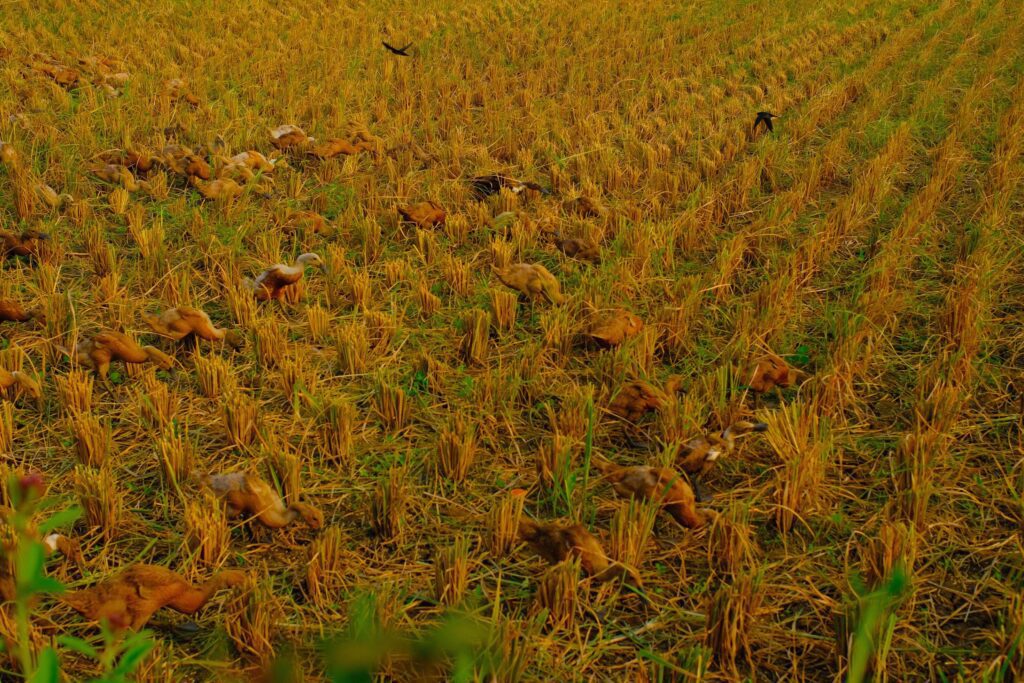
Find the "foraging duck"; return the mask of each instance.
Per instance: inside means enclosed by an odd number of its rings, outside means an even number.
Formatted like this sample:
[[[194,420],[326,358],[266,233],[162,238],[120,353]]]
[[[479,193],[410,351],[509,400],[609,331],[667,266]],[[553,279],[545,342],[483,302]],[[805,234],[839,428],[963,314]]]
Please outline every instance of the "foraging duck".
[[[191,178],[196,177],[202,180],[209,180],[213,177],[212,170],[207,162],[190,148],[177,144],[164,146],[161,152],[162,163],[170,170],[178,175]]]
[[[510,177],[496,174],[473,177],[468,181],[477,199],[484,199],[499,192],[502,188],[506,188],[515,194],[519,194],[526,190],[531,190],[548,196],[552,193],[534,182],[518,180]]]
[[[200,104],[200,100],[188,87],[185,81],[179,78],[175,78],[169,80],[164,83],[164,91],[172,101],[183,101],[192,107],[198,107]]]
[[[560,304],[566,300],[560,290],[560,286],[556,278],[541,264],[516,263],[502,268],[491,265],[491,270],[504,285],[525,295],[532,301],[541,295],[551,303]]]
[[[34,229],[27,229],[19,235],[5,230],[0,230],[0,250],[4,257],[16,256],[27,257],[38,257],[39,241],[48,240],[50,235]]]
[[[602,218],[608,215],[607,209],[598,201],[586,196],[580,196],[578,198],[566,201],[563,205],[563,209],[568,213],[587,218]]]
[[[643,322],[639,317],[624,309],[616,308],[606,312],[598,317],[589,329],[587,335],[601,346],[607,348],[618,346],[628,339],[638,335],[643,328]]]
[[[600,262],[600,245],[591,240],[582,238],[566,238],[561,233],[556,231],[550,235],[554,243],[560,251],[568,257],[581,260],[589,261],[595,264]]]
[[[227,201],[240,196],[245,192],[245,188],[234,180],[230,178],[221,178],[209,181],[205,181],[196,176],[191,176],[189,179],[190,184],[197,190],[204,199],[218,201]]]
[[[51,63],[38,62],[33,65],[35,70],[51,79],[58,85],[68,90],[76,88],[79,84],[80,79],[80,75],[78,71],[55,62]]]
[[[153,156],[147,152],[142,152],[130,150],[110,149],[94,155],[93,159],[102,163],[122,166],[140,173],[148,173],[162,161],[158,158]]]
[[[282,298],[284,288],[297,282],[302,279],[306,266],[318,268],[323,271],[325,266],[320,256],[314,253],[304,253],[297,258],[294,265],[276,264],[266,269],[253,280],[247,278],[244,282],[246,287],[252,291],[258,301],[264,301]]]
[[[320,510],[307,504],[296,502],[286,506],[281,497],[275,489],[257,476],[249,473],[236,472],[225,474],[205,474],[200,479],[200,483],[226,502],[227,518],[253,517],[266,527],[273,529],[282,528],[300,517],[310,529],[319,529],[323,524],[324,518]]]
[[[308,136],[302,129],[297,126],[289,124],[285,124],[269,130],[272,145],[278,149],[283,150],[299,146],[305,147],[314,143],[315,139]]]
[[[681,475],[670,468],[650,466],[636,466],[624,467],[607,462],[595,461],[595,466],[611,484],[616,493],[623,497],[656,501],[680,525],[687,528],[698,528],[706,524],[708,511],[696,507],[696,497],[691,487]]]
[[[109,367],[112,361],[118,361],[128,364],[138,364],[152,362],[162,369],[171,369],[174,359],[152,346],[141,346],[125,334],[114,331],[103,331],[78,343],[73,356],[81,366],[93,370],[104,383],[108,382]]]
[[[15,147],[10,143],[0,140],[0,164],[8,168],[14,168],[18,166],[19,162],[19,156]]]
[[[0,367],[0,395],[5,394],[6,390],[13,386],[17,385],[28,395],[38,402],[42,397],[42,393],[38,383],[27,374],[21,371],[9,371]]]
[[[90,167],[89,172],[97,178],[106,183],[119,186],[130,192],[135,192],[145,185],[136,179],[132,173],[126,166],[108,163]]]
[[[423,229],[444,225],[446,218],[446,212],[438,203],[431,201],[426,201],[404,207],[400,206],[396,207],[404,222],[411,223]]]
[[[710,434],[693,438],[683,444],[678,454],[676,463],[678,467],[689,475],[691,484],[698,499],[704,502],[710,500],[710,496],[705,496],[700,489],[698,477],[706,473],[721,456],[731,453],[737,439],[752,433],[761,433],[767,431],[768,425],[764,423],[755,423],[747,421],[737,421],[718,434]]]
[[[288,213],[281,225],[283,231],[287,233],[292,233],[300,231],[308,235],[317,235],[328,236],[334,233],[334,228],[324,216],[312,211],[301,210]]]
[[[0,322],[16,322],[21,323],[36,320],[44,323],[45,319],[43,312],[39,309],[25,309],[23,305],[13,300],[7,299],[0,299]]]
[[[51,209],[60,210],[75,200],[69,193],[59,193],[51,186],[45,183],[36,183],[33,187],[36,196]]]
[[[234,155],[227,160],[231,164],[243,165],[251,170],[266,173],[271,173],[278,168],[287,168],[288,164],[286,160],[277,158],[269,158],[256,150],[250,150]]]
[[[338,138],[330,138],[323,142],[315,145],[310,149],[309,154],[322,160],[336,157],[342,155],[348,156],[357,155],[364,151],[374,151],[374,145],[368,142],[359,141],[354,143],[344,139]]]
[[[774,354],[769,354],[753,363],[750,372],[748,386],[756,395],[765,393],[774,388],[781,389],[788,388],[806,374],[790,366],[780,357]]]
[[[223,588],[241,585],[248,578],[245,572],[234,570],[220,571],[200,586],[193,586],[176,572],[159,565],[135,564],[124,569],[115,576],[91,587],[63,594],[57,597],[91,621],[107,620],[112,628],[118,630],[128,629],[137,630],[145,626],[154,613],[164,606],[184,614],[193,614],[205,605],[212,596]]]
[[[143,314],[143,318],[153,331],[176,341],[180,341],[191,335],[208,341],[224,341],[237,350],[244,345],[243,339],[236,331],[215,327],[208,314],[201,310],[186,306],[180,306],[167,310],[159,316]]]
[[[659,388],[648,382],[640,380],[635,380],[623,384],[608,406],[608,412],[633,423],[637,423],[647,413],[659,411],[664,408],[670,397],[682,389],[682,377],[673,374],[666,382],[663,389]]]
[[[540,556],[553,565],[570,558],[579,558],[582,571],[599,582],[605,582],[623,576],[625,580],[636,586],[642,586],[640,578],[635,570],[608,558],[599,540],[581,524],[557,521],[542,523],[524,518],[519,521],[518,534]]]

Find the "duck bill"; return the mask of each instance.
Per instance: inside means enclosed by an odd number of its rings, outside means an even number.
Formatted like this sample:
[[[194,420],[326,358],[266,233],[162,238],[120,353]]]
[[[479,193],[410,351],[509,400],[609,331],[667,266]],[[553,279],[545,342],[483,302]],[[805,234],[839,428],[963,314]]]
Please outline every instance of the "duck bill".
[[[768,431],[768,425],[765,423],[756,423],[751,431],[761,433]]]

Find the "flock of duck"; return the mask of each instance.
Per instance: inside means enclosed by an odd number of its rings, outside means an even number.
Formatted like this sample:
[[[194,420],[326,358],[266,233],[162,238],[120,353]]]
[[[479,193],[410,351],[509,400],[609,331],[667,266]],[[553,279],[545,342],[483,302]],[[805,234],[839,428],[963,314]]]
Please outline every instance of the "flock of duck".
[[[380,140],[363,129],[350,136],[319,141],[292,124],[269,129],[269,141],[275,151],[265,154],[254,149],[228,156],[221,140],[210,148],[195,150],[175,143],[158,151],[108,150],[96,155],[90,173],[101,181],[133,191],[146,187],[148,174],[158,169],[182,178],[208,200],[230,200],[252,189],[263,195],[275,169],[288,166],[290,160],[381,152]],[[694,438],[681,446],[674,468],[644,465],[624,466],[600,459],[593,464],[619,496],[653,502],[684,528],[704,526],[711,511],[697,506],[705,499],[698,482],[716,462],[733,451],[739,438],[767,430],[767,424],[741,421],[716,432]],[[196,587],[175,572],[158,565],[134,564],[91,587],[67,593],[59,598],[92,621],[106,620],[113,628],[141,628],[163,606],[190,615],[220,589],[241,584],[246,574],[237,570],[223,571]],[[314,506],[301,503],[286,505],[274,487],[250,472],[196,475],[198,484],[222,500],[228,518],[250,518],[274,530],[300,520],[313,530],[323,526],[324,515]],[[524,519],[518,522],[519,537],[550,563],[577,558],[584,573],[598,581],[620,578],[640,586],[639,572],[610,559],[595,536],[582,524]],[[79,366],[92,371],[109,388],[109,368],[114,362],[172,367],[176,358],[153,345],[141,345],[123,332],[104,330],[86,336],[72,349],[60,349]],[[178,343],[193,337],[241,349],[246,341],[240,332],[217,327],[204,310],[180,305],[142,318],[154,334]],[[641,379],[625,383],[606,405],[607,412],[635,426],[647,413],[661,411],[681,387],[680,377],[672,376],[661,388]],[[556,277],[540,263],[516,263],[492,268],[493,275],[504,285],[532,301],[557,305],[567,300]],[[291,264],[277,263],[241,283],[258,302],[282,300],[310,268],[325,271],[325,263],[317,253],[303,253]],[[643,320],[625,309],[614,309],[596,317],[587,334],[594,343],[604,348],[616,347],[643,330]],[[752,363],[747,385],[755,394],[792,386],[802,374],[776,355],[769,355]],[[32,228],[18,233],[0,228],[0,261],[15,258],[34,260],[50,236]],[[478,201],[500,192],[551,194],[537,183],[493,173],[468,180],[473,195]],[[445,224],[446,210],[434,201],[397,207],[401,220],[425,229]],[[29,373],[0,369],[0,395],[20,392],[41,402],[43,389]],[[0,323],[32,324],[45,321],[42,312],[10,299],[0,299]],[[600,244],[554,234],[555,243],[568,257],[596,263],[600,257]],[[81,555],[73,539],[53,533],[44,539],[47,549],[73,559]],[[11,144],[0,142],[0,160],[8,169],[17,168],[19,159]],[[0,574],[1,597],[10,600],[13,584],[9,571]],[[181,81],[170,85],[175,96],[191,104],[193,97]],[[314,232],[326,230],[323,218],[313,214],[302,218]],[[755,124],[771,129],[773,115],[759,111]],[[571,210],[587,213],[600,209],[575,199]]]

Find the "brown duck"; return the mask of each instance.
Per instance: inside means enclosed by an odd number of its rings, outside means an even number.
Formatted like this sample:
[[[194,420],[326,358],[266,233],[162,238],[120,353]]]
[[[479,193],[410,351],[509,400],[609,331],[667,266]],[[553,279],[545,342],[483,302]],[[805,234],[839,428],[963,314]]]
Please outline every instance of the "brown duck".
[[[551,236],[554,243],[561,252],[570,258],[596,263],[600,263],[600,245],[591,240],[583,238],[570,238],[564,237],[560,232],[554,232]]]
[[[308,136],[302,129],[297,126],[289,124],[285,124],[269,130],[272,145],[278,149],[283,150],[295,147],[306,147],[315,143],[315,139]]]
[[[579,558],[581,568],[585,575],[589,576],[600,582],[612,580],[621,576],[634,585],[641,587],[642,583],[635,570],[608,558],[599,540],[581,524],[557,521],[542,523],[524,518],[520,521],[518,532],[521,539],[530,545],[535,552],[551,564],[556,564],[570,558]]]
[[[623,497],[655,501],[683,527],[698,528],[706,524],[708,511],[697,508],[694,491],[681,475],[670,468],[650,466],[637,466],[625,467],[606,462],[595,462],[595,466],[611,484],[616,493]]]
[[[190,176],[189,181],[191,185],[195,188],[204,199],[218,201],[226,201],[240,196],[245,192],[245,188],[233,179],[226,177],[208,181],[203,181],[197,176]]]
[[[710,497],[703,495],[699,487],[698,477],[706,473],[721,456],[731,453],[737,439],[752,433],[759,433],[767,431],[768,425],[764,423],[755,423],[747,421],[738,421],[721,432],[696,437],[683,444],[677,457],[676,465],[689,475],[691,484],[700,501],[708,501]]]
[[[253,292],[257,300],[264,301],[282,298],[284,288],[294,284],[302,279],[306,265],[324,270],[325,266],[321,258],[316,253],[304,253],[297,258],[294,265],[276,264],[266,269],[253,280],[248,279],[244,281],[246,287]]]
[[[252,517],[268,528],[282,528],[300,517],[311,529],[319,529],[323,524],[323,514],[315,507],[302,503],[295,502],[287,506],[275,489],[254,474],[239,472],[224,474],[205,474],[200,479],[201,484],[209,489],[225,502],[228,518]]]
[[[201,310],[186,306],[180,306],[165,311],[159,316],[143,314],[143,318],[153,331],[176,341],[180,341],[192,336],[209,341],[223,341],[237,349],[242,347],[244,343],[240,335],[234,331],[214,326],[208,314]]]
[[[637,423],[645,414],[662,410],[668,402],[670,397],[682,389],[682,377],[673,374],[666,382],[663,389],[645,381],[637,380],[624,383],[607,407],[609,412],[632,423]]]
[[[556,278],[541,264],[516,263],[502,268],[491,266],[492,271],[503,284],[510,288],[518,291],[533,301],[540,297],[547,299],[551,303],[560,304],[566,300],[560,290],[560,286]]]
[[[617,346],[640,333],[643,328],[643,323],[641,319],[632,313],[621,308],[617,308],[601,314],[591,326],[587,335],[601,346],[608,348]]]
[[[411,223],[423,229],[444,225],[446,218],[446,212],[440,205],[432,201],[425,201],[413,205],[396,207],[399,214],[404,222]]]
[[[23,305],[11,299],[0,299],[0,322],[27,322],[33,320],[37,320],[41,322],[45,320],[43,313],[40,309],[25,309]]]
[[[170,369],[174,362],[172,358],[152,346],[141,346],[125,334],[114,331],[103,331],[78,343],[73,356],[81,366],[93,370],[107,384],[110,364],[115,360],[129,364],[139,364],[151,362],[163,369]]]
[[[330,138],[321,143],[315,145],[310,149],[309,154],[314,157],[321,159],[329,159],[338,156],[350,156],[357,155],[364,151],[374,151],[374,146],[372,143],[359,141],[353,142],[340,138]]]
[[[780,357],[774,354],[768,354],[753,363],[748,375],[749,379],[748,385],[755,395],[765,393],[775,389],[782,389],[789,388],[806,374],[790,366]]]
[[[0,395],[3,395],[7,390],[15,385],[19,387],[27,394],[37,401],[41,399],[42,395],[41,390],[37,382],[31,378],[28,374],[21,371],[9,371],[0,367]]]
[[[143,628],[155,612],[164,607],[186,614],[193,614],[205,605],[213,595],[223,588],[238,586],[246,580],[246,572],[231,570],[218,572],[209,580],[195,587],[175,572],[160,565],[137,564],[128,567],[113,577],[88,588],[63,594],[59,599],[92,621],[107,620],[112,628],[119,630],[128,629],[137,630]]]
[[[37,257],[39,253],[40,241],[49,240],[49,235],[34,229],[28,229],[19,234],[0,229],[0,251],[4,257],[18,256],[25,257]]]

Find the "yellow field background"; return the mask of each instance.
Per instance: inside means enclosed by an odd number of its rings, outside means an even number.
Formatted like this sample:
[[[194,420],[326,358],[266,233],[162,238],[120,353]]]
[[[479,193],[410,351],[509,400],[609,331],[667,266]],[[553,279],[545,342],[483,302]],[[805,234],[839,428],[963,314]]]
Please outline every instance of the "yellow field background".
[[[198,583],[221,569],[244,569],[249,578],[188,618],[163,609],[150,621],[155,647],[133,675],[136,680],[365,680],[339,664],[366,656],[377,680],[842,681],[860,656],[863,680],[1009,681],[1024,678],[1024,519],[1022,245],[1024,218],[1024,23],[1013,0],[838,0],[649,2],[541,0],[340,2],[0,2],[0,139],[17,159],[0,167],[0,231],[49,233],[39,258],[0,261],[0,297],[45,312],[45,323],[0,323],[0,367],[35,377],[43,398],[0,389],[0,456],[4,473],[42,472],[56,510],[81,504],[83,516],[60,530],[81,545],[82,567],[51,557],[47,571],[74,591],[138,562],[163,565]],[[269,128],[292,123],[317,139],[366,137],[372,150],[325,160],[286,150],[288,164],[248,182],[239,198],[210,201],[169,170],[112,185],[94,174],[98,152],[187,146],[209,162],[250,150],[273,152]],[[685,530],[651,504],[617,497],[593,462],[671,466],[683,442],[744,419],[766,422],[700,480],[713,497],[705,526]],[[643,590],[590,580],[569,563],[551,566],[510,534],[519,517],[581,522],[642,579]],[[200,491],[196,473],[255,471],[287,500],[317,506],[325,525],[272,530],[225,518],[221,504]],[[105,329],[123,332],[176,358],[172,370],[115,364],[107,387],[61,352]],[[141,316],[193,305],[245,338],[243,349],[200,341],[195,349],[155,336]],[[67,634],[95,642],[100,631],[52,596],[33,605],[30,640],[36,651]],[[323,258],[284,302],[256,302],[243,280],[309,251]],[[565,303],[519,298],[491,270],[519,262],[543,264],[559,282]],[[608,411],[629,381],[662,386],[677,374],[684,389],[634,425]],[[748,388],[751,365],[773,353],[807,376],[800,384],[758,397]],[[597,320],[622,308],[644,321],[640,333],[607,350],[587,337]],[[467,179],[495,172],[551,189],[475,199]],[[448,220],[434,229],[402,222],[396,207],[427,201],[443,205]],[[58,645],[65,681],[100,676],[104,666]],[[600,245],[599,263],[571,258],[556,248],[554,233]],[[324,217],[325,235],[294,224],[300,210]],[[751,128],[758,110],[778,113],[773,133]],[[5,604],[0,632],[17,639],[13,606]],[[274,660],[290,652],[295,672],[266,673]],[[56,63],[76,73],[73,87],[46,73]],[[2,679],[19,679],[18,658],[3,655]],[[387,53],[380,41],[411,46],[408,58]],[[170,90],[174,78],[197,100],[194,106]]]

